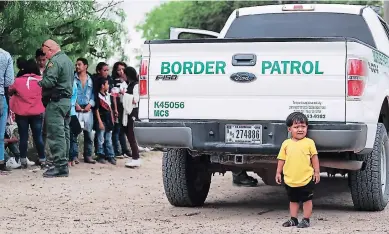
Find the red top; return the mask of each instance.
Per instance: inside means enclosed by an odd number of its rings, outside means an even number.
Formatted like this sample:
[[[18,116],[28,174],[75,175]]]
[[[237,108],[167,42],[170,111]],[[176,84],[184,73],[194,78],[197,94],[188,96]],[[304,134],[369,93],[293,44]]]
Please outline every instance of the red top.
[[[42,90],[38,83],[43,77],[33,74],[26,74],[22,76],[17,78],[16,78],[13,85],[9,87],[9,92],[13,93],[10,99],[10,107],[11,111],[18,115],[24,116],[41,115],[45,110],[41,100],[42,96]]]

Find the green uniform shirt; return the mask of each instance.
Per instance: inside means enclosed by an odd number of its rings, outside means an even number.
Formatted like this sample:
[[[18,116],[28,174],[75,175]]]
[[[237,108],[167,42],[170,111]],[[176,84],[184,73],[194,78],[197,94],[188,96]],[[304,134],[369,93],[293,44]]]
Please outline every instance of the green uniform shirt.
[[[74,64],[70,59],[64,52],[60,51],[53,56],[48,62],[44,72],[42,81],[39,82],[43,92],[42,95],[44,96],[48,93],[53,91],[62,94],[70,96],[72,95],[72,89],[74,77]]]

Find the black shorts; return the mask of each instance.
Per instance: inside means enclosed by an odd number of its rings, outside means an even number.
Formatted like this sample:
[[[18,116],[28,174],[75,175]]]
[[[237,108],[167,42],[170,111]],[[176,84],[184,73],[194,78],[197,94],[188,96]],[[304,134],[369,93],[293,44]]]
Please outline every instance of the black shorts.
[[[310,181],[307,185],[300,187],[291,187],[285,184],[285,186],[290,203],[291,202],[303,202],[303,203],[307,201],[312,200],[314,191],[314,181]]]

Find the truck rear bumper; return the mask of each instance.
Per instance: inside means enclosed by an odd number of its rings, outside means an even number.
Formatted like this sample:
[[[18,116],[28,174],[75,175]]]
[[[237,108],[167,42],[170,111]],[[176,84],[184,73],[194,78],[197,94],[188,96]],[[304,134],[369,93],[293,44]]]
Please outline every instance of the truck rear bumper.
[[[276,155],[283,141],[288,138],[287,128],[283,122],[271,121],[225,121],[221,122],[213,121],[195,122],[197,121],[177,122],[173,121],[169,122],[162,121],[158,122],[137,122],[135,126],[135,133],[138,143],[143,146],[174,148],[185,148],[205,152],[227,152],[237,154]],[[308,136],[315,141],[317,149],[321,152],[343,152],[347,151],[358,152],[362,151],[365,147],[367,135],[367,125],[358,123],[339,123],[329,122],[323,123],[310,123],[308,132]],[[225,124],[262,124],[262,140],[263,144],[235,144],[225,143]]]

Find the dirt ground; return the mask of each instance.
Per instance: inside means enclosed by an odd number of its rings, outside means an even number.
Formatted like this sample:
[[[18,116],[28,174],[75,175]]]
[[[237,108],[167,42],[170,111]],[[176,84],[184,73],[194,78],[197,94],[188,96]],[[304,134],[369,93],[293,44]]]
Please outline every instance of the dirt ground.
[[[71,170],[71,175],[67,178],[43,179],[41,171],[15,170],[9,175],[0,177],[0,192],[2,199],[0,206],[0,233],[84,233],[153,233],[257,233],[387,233],[389,229],[389,214],[388,209],[382,212],[370,213],[354,211],[346,180],[342,178],[323,178],[316,192],[314,202],[314,214],[311,221],[312,227],[308,229],[286,228],[280,227],[283,221],[288,218],[288,202],[283,188],[266,186],[262,182],[257,188],[241,188],[232,186],[231,173],[214,176],[210,192],[204,208],[178,208],[170,206],[164,194],[161,173],[162,152],[151,152],[143,155],[144,165],[138,169],[128,169],[123,166],[125,160],[119,160],[118,166],[104,165],[90,165],[80,164]]]

